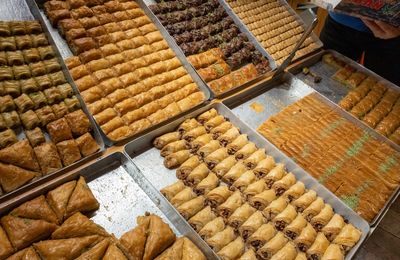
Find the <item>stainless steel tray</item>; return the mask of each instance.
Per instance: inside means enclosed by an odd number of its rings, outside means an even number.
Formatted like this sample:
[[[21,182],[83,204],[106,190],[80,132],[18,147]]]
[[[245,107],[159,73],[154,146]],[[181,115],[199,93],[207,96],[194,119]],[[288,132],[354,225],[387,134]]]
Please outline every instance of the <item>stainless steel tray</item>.
[[[354,248],[346,255],[346,259],[351,259],[368,235],[370,230],[369,224],[354,212],[332,193],[319,183],[302,169],[298,166],[289,158],[273,145],[236,116],[231,110],[221,103],[215,102],[171,123],[130,143],[125,146],[125,151],[131,158],[147,179],[148,179],[159,189],[164,187],[177,181],[176,175],[174,170],[169,170],[163,166],[163,159],[160,155],[160,151],[152,146],[152,141],[157,137],[165,133],[170,132],[175,130],[181,122],[188,118],[192,118],[214,107],[219,113],[227,118],[234,125],[238,127],[242,133],[247,134],[250,141],[254,142],[259,147],[264,147],[268,152],[277,162],[285,164],[286,168],[295,175],[298,180],[303,182],[308,189],[316,190],[317,194],[333,207],[335,211],[343,216],[359,229],[363,232],[360,240]]]
[[[271,116],[277,114],[287,106],[316,91],[299,79],[289,73],[285,73],[281,77],[273,79],[257,89],[257,91],[240,93],[223,101],[232,110],[235,115],[239,117],[252,128],[256,129],[266,120]],[[387,144],[397,151],[400,151],[397,145],[377,133],[372,129],[351,115],[323,96],[318,95],[321,101],[332,107],[342,116],[374,137],[374,138]],[[385,205],[370,224],[372,226],[377,226],[398,196],[400,192],[400,185],[388,200]],[[254,107],[258,108],[255,111]]]
[[[185,57],[166,30],[145,4],[141,1],[136,1],[146,14],[156,26],[167,42],[169,46],[174,52],[181,62],[184,67],[202,92],[204,93],[206,98],[205,103],[212,98],[211,92],[205,83],[195,71],[193,67],[188,62]],[[45,24],[55,41],[56,45],[64,59],[73,56],[73,55],[67,43],[59,33],[57,29],[52,26],[49,20],[46,16],[43,9],[39,8],[44,4],[45,0],[26,0],[33,14],[39,18],[43,24]],[[132,136],[120,141],[114,141],[107,137],[107,136],[101,129],[99,125],[98,127],[105,144],[109,146],[125,144],[127,142],[133,140],[143,134],[159,127],[177,118],[182,115],[179,115],[154,126],[136,135]],[[201,104],[189,111],[182,113],[184,114],[194,110],[204,104]],[[79,93],[78,88],[74,85],[75,90]],[[67,68],[68,76],[72,79]],[[84,104],[85,110],[87,110],[86,104]],[[97,126],[97,122],[93,119],[93,120]]]
[[[13,199],[12,201],[0,204],[0,215],[6,214],[10,210],[23,203],[47,192],[66,182],[76,179],[80,176],[85,177],[89,187],[100,204],[100,208],[91,215],[92,220],[103,227],[109,232],[120,238],[123,234],[136,226],[136,217],[143,215],[147,212],[153,213],[161,217],[174,231],[177,236],[187,236],[211,259],[213,257],[207,254],[208,247],[159,192],[151,184],[141,173],[135,165],[122,153],[116,152],[78,171],[64,175]]]
[[[61,175],[68,171],[77,167],[82,164],[99,156],[105,149],[104,143],[97,127],[93,119],[87,110],[72,79],[58,50],[55,46],[54,41],[45,24],[40,19],[40,17],[31,6],[30,3],[23,0],[0,0],[0,20],[39,20],[41,23],[43,32],[46,35],[50,45],[52,46],[67,81],[73,88],[75,94],[78,99],[83,110],[88,117],[90,121],[92,129],[92,135],[100,147],[99,151],[93,154],[83,158],[76,162],[55,172],[37,179],[15,190],[0,196],[0,202],[6,201],[16,195],[24,192],[51,179]],[[18,139],[25,138],[23,131],[19,131],[18,135]],[[46,139],[50,139],[46,131]]]

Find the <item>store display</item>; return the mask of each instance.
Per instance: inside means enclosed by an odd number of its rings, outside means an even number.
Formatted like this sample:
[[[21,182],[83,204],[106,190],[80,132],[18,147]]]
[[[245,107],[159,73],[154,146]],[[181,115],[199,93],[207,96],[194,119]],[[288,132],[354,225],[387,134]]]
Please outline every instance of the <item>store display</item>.
[[[316,94],[311,94],[289,106],[276,115],[271,117],[259,127],[258,131],[265,137],[292,158],[303,168],[307,170],[311,175],[335,194],[367,221],[371,222],[384,207],[387,201],[399,186],[400,178],[396,170],[399,163],[399,153],[386,144],[376,139],[369,132],[364,131],[342,116],[330,106],[320,100]]]
[[[290,54],[294,47],[300,39],[304,30],[304,23],[289,10],[289,6],[279,0],[258,0],[254,1],[238,0],[227,0],[228,4],[252,33],[278,64],[282,64],[285,58]],[[320,47],[312,37],[308,37],[302,46],[296,54],[295,59],[302,57],[314,51]]]
[[[210,0],[206,1],[194,1],[190,2],[172,1],[151,5],[149,7],[173,37],[184,53],[203,79],[210,87],[216,95],[220,95],[232,89],[234,89],[246,83],[271,70],[268,60],[260,53],[239,28],[225,10],[223,6],[216,0]]]
[[[100,147],[92,136],[90,122],[87,116],[80,108],[80,104],[72,88],[67,82],[52,46],[50,46],[39,22],[35,21],[16,21],[12,22],[0,22],[0,27],[4,29],[3,36],[0,40],[0,56],[4,57],[1,68],[0,91],[0,187],[0,195],[9,192],[21,187],[29,182],[54,172],[72,164],[98,151]],[[25,44],[17,44],[23,39],[27,40]],[[49,137],[50,141],[46,141],[45,135]]]
[[[262,259],[277,258],[288,251],[293,252],[293,260],[297,254],[297,249],[306,253],[307,257],[320,259],[330,244],[337,244],[345,253],[357,243],[362,233],[351,224],[346,228],[337,224],[344,218],[335,213],[331,206],[327,204],[311,190],[307,190],[302,182],[298,182],[293,174],[286,172],[284,165],[275,163],[274,159],[263,149],[259,149],[250,140],[240,141],[244,138],[235,126],[231,125],[220,136],[205,143],[197,150],[189,150],[193,141],[210,134],[206,132],[200,132],[193,138],[186,138],[193,134],[196,129],[206,129],[210,132],[227,121],[214,108],[193,119],[188,119],[178,126],[177,132],[167,133],[155,139],[154,144],[161,150],[182,141],[186,143],[164,158],[166,167],[177,168],[176,175],[179,180],[175,183],[162,189],[161,192],[221,258],[228,256],[235,260],[244,254],[252,254],[245,251],[251,250]],[[313,231],[315,235],[306,246],[301,238],[304,230],[304,236]],[[241,148],[228,152],[227,147],[234,142],[242,143]],[[206,154],[201,154],[202,149],[212,143],[217,145]],[[264,168],[267,175],[256,175],[254,170]],[[347,242],[341,241],[340,234],[349,234]],[[194,129],[187,125],[197,125]],[[172,159],[174,164],[168,164]],[[320,243],[325,244],[321,248]],[[247,250],[245,244],[249,246]]]

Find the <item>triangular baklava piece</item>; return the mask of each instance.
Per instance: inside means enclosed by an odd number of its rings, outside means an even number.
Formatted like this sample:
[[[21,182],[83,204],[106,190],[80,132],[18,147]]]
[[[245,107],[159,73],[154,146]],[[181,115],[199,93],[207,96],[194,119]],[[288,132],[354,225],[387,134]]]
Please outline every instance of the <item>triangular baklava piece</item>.
[[[44,220],[48,222],[57,224],[59,223],[56,215],[52,209],[51,209],[44,196],[42,195],[30,201],[24,203],[18,207],[13,210],[12,210],[10,214],[14,216],[32,219],[40,219]]]
[[[184,241],[183,245],[182,260],[190,260],[194,259],[199,260],[205,260],[207,259],[201,251],[191,240],[186,237],[183,237],[182,240]]]
[[[48,193],[46,197],[47,201],[56,214],[58,218],[60,223],[63,221],[69,199],[76,185],[76,181],[75,180],[66,183],[54,189],[49,192]]]
[[[155,259],[157,260],[169,260],[171,259],[178,260],[182,259],[183,247],[184,241],[182,238],[178,238],[173,245],[167,249],[160,255]]]
[[[105,254],[107,249],[108,249],[110,242],[110,240],[108,239],[104,239],[104,240],[97,244],[93,247],[84,253],[75,260],[98,260],[102,259]]]
[[[36,159],[33,149],[30,145],[28,140],[22,140],[4,149],[0,150],[0,161],[4,163],[12,164],[29,170],[36,171],[40,171],[40,167]]]
[[[33,247],[29,247],[18,252],[6,259],[9,260],[41,260],[41,259],[34,249]]]
[[[35,172],[27,170],[24,169],[10,164],[6,164],[0,163],[0,183],[2,187],[3,191],[8,192],[12,191],[22,186],[33,179],[34,178],[40,176],[40,173]]]
[[[14,252],[14,248],[12,247],[11,243],[8,238],[7,235],[2,227],[0,225],[0,259],[4,259],[10,255]]]
[[[95,210],[99,208],[99,204],[86,183],[85,179],[81,176],[78,181],[72,194],[69,200],[66,211],[66,217],[68,217],[72,215],[77,212],[89,212]]]
[[[138,226],[135,228],[125,233],[120,239],[121,244],[125,247],[128,252],[132,255],[134,259],[142,259],[144,254],[145,247],[147,236],[147,232],[149,224],[150,218],[146,217],[139,217],[138,220]]]
[[[116,244],[111,244],[108,248],[103,258],[103,260],[126,260],[128,259],[124,254],[117,246]],[[135,259],[137,258],[132,258]]]

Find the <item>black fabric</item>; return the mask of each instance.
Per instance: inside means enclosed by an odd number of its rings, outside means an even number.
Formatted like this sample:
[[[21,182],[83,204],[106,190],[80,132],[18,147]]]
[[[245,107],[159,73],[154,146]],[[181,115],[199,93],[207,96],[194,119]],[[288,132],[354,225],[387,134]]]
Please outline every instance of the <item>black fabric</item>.
[[[354,60],[359,61],[364,51],[365,53],[364,66],[390,81],[400,86],[400,37],[388,40],[385,40],[377,38],[372,34],[358,31],[338,23],[328,16],[324,27],[321,33],[320,38],[324,44],[324,48],[328,49],[332,49]]]

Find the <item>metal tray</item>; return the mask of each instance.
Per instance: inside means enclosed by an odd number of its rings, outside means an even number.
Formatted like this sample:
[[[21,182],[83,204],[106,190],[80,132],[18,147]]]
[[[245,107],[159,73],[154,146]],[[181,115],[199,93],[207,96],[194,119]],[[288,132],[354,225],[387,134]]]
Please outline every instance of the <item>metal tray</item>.
[[[287,106],[316,91],[299,79],[289,73],[285,73],[281,77],[273,79],[251,93],[247,92],[241,93],[233,97],[227,99],[222,102],[232,109],[235,115],[239,117],[252,128],[256,129],[266,120],[271,116],[277,114]],[[332,107],[342,116],[371,135],[376,139],[387,144],[397,151],[400,151],[397,145],[390,141],[386,138],[377,133],[372,129],[339,107],[328,99],[321,95],[318,95],[321,101]],[[371,226],[376,227],[380,222],[400,193],[400,185],[393,193],[381,210],[370,224]],[[255,111],[254,107],[258,108]]]
[[[6,201],[16,195],[24,192],[51,179],[61,175],[70,170],[75,168],[84,163],[97,157],[105,150],[104,143],[97,127],[94,121],[88,112],[79,94],[60,54],[55,46],[54,41],[49,32],[45,24],[41,21],[39,16],[32,9],[28,1],[28,4],[23,0],[0,0],[0,20],[39,20],[41,23],[43,32],[46,36],[55,53],[59,63],[66,78],[68,83],[73,87],[75,95],[79,101],[82,109],[88,117],[92,128],[92,135],[101,149],[95,153],[83,158],[76,162],[55,172],[30,182],[23,186],[13,191],[3,194],[0,198],[0,202]],[[18,139],[26,138],[23,131],[18,131]],[[45,133],[46,139],[50,141],[50,139],[46,131]]]
[[[215,102],[169,124],[130,143],[125,146],[125,151],[131,158],[147,179],[151,180],[158,190],[177,181],[176,175],[174,170],[169,170],[163,166],[163,159],[160,155],[160,151],[152,146],[152,141],[157,137],[165,133],[175,130],[181,122],[188,118],[192,118],[212,108],[214,108],[222,115],[232,122],[232,124],[239,128],[241,132],[248,135],[250,141],[254,142],[259,147],[265,147],[269,155],[273,156],[277,162],[285,164],[286,168],[296,176],[297,180],[302,181],[308,189],[315,190],[319,196],[323,198],[325,202],[331,204],[334,210],[347,219],[354,225],[363,232],[359,242],[346,256],[346,259],[351,259],[368,235],[370,230],[368,223],[359,216],[332,193],[298,166],[289,158],[273,145],[236,116],[231,110],[221,103]]]
[[[213,98],[211,92],[205,83],[195,71],[193,67],[188,62],[185,57],[166,30],[143,2],[139,1],[136,1],[146,14],[156,26],[170,47],[174,52],[182,64],[199,88],[205,95],[206,100],[203,103]],[[46,16],[43,9],[40,8],[46,0],[25,0],[35,17],[40,20],[42,24],[45,24],[55,41],[55,44],[64,58],[65,59],[73,55],[67,43],[59,33],[57,29],[52,26],[49,20]],[[182,115],[178,115],[174,117],[158,124],[135,135],[120,141],[113,141],[105,134],[95,120],[93,120],[98,127],[104,142],[107,146],[120,145],[124,144],[148,132],[176,119]],[[181,113],[184,114],[190,112],[203,105],[204,104],[199,104],[198,106],[188,111]],[[65,66],[69,78],[72,78],[67,68]],[[74,88],[79,94],[80,92],[74,83]],[[85,110],[88,111],[86,105],[84,103]]]
[[[209,259],[213,259],[212,257],[211,250],[190,227],[184,220],[159,192],[151,184],[142,174],[134,164],[122,153],[116,152],[78,171],[72,172],[51,181],[13,199],[12,201],[0,204],[0,215],[4,215],[9,211],[19,205],[40,195],[42,195],[64,183],[76,179],[80,176],[84,176],[89,187],[100,204],[100,208],[90,216],[93,221],[103,227],[109,232],[120,238],[123,234],[136,226],[136,217],[143,215],[147,212],[153,213],[161,217],[172,228],[176,235],[181,236],[186,236],[192,240],[203,252]]]
[[[218,0],[219,4],[222,5],[225,10],[228,14],[233,20],[240,30],[243,33],[247,36],[249,40],[262,55],[268,60],[271,70],[264,74],[260,75],[253,79],[235,88],[226,91],[218,95],[217,95],[209,88],[214,97],[219,98],[223,98],[228,96],[236,92],[250,87],[263,79],[267,78],[272,76],[273,72],[277,67],[275,61],[257,40],[254,36],[237,16],[224,0]],[[146,5],[146,8],[158,22],[169,36],[171,40],[181,54],[186,58],[181,48],[177,44],[174,39],[162,25],[157,16],[149,9],[148,5],[155,4],[162,1],[150,0],[136,0],[137,3]],[[197,74],[197,70],[187,61],[193,69]]]

